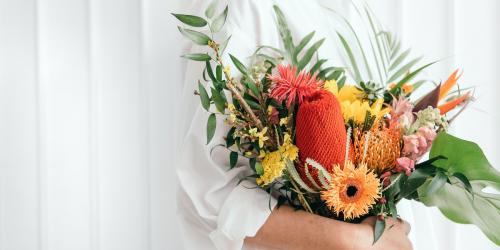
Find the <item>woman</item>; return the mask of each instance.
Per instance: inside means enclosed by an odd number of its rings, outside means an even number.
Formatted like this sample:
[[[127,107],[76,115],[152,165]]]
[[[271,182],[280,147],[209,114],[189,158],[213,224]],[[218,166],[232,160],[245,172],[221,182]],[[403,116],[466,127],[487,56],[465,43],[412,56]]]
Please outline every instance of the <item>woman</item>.
[[[276,201],[265,192],[252,187],[252,183],[244,181],[238,185],[239,179],[249,175],[248,168],[235,168],[229,171],[228,150],[217,145],[223,143],[224,123],[219,119],[218,128],[213,140],[209,145],[205,145],[205,126],[208,115],[201,107],[186,105],[186,122],[183,127],[187,129],[182,148],[181,163],[177,171],[180,185],[178,198],[180,224],[182,228],[186,249],[349,249],[397,249],[404,250],[413,248],[407,236],[410,229],[408,224],[402,221],[390,220],[386,231],[378,242],[373,246],[373,225],[376,218],[369,218],[360,224],[350,224],[299,211],[286,206],[276,207]],[[327,41],[318,52],[324,57],[331,58],[330,62],[337,66],[341,63],[338,59],[334,24],[319,1],[284,1],[241,0],[230,2],[228,19],[224,31],[226,37],[232,35],[227,51],[239,58],[245,58],[252,54],[257,45],[269,45],[275,47],[281,47],[272,6],[277,3],[287,17],[292,33],[296,41],[314,29],[318,38],[325,37]],[[200,64],[189,62],[187,71],[184,100],[191,103],[198,102],[197,98],[192,96],[192,90],[200,76]],[[244,165],[248,162],[242,161],[237,164]],[[337,9],[343,7],[339,4]]]

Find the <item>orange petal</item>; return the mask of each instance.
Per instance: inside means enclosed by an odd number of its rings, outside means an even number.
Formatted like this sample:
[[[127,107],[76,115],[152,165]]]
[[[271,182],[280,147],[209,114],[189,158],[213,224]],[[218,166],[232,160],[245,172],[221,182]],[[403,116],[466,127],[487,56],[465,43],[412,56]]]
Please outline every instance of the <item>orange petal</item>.
[[[438,108],[440,109],[441,115],[443,115],[452,110],[459,105],[468,99],[470,95],[470,92],[467,93],[451,101],[447,102],[442,105],[441,104]]]
[[[449,77],[442,86],[440,90],[439,100],[442,100],[448,93],[456,84],[458,80],[462,75],[462,73],[461,72],[459,76],[458,74],[460,69],[456,69]]]

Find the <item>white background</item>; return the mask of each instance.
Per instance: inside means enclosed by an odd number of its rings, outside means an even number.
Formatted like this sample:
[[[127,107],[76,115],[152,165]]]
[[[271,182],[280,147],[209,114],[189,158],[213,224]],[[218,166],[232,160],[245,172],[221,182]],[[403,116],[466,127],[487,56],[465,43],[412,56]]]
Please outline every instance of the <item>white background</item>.
[[[185,1],[155,0],[0,0],[0,250],[76,250],[83,249],[110,250],[181,249],[175,218],[175,161],[177,153],[179,111],[184,62],[179,58],[183,45],[170,12],[178,12]],[[457,65],[466,70],[462,81],[465,86],[476,85],[478,101],[454,126],[456,135],[480,143],[492,163],[500,162],[499,105],[500,31],[500,1],[421,0],[417,1],[384,0],[370,2],[382,20],[418,53],[427,55],[428,60],[448,58],[427,72],[437,80],[444,79]],[[452,249],[467,249],[480,243],[494,249],[478,231],[469,227],[442,224],[435,231],[446,241],[454,241]],[[445,221],[438,213],[422,215],[421,223],[431,223],[430,219]],[[438,249],[449,249],[450,244],[437,241],[428,243]]]

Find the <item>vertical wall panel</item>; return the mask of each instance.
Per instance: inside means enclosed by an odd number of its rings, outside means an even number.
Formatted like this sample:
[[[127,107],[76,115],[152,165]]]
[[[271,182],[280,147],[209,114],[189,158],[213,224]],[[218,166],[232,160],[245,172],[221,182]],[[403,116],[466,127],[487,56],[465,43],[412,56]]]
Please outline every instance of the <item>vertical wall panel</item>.
[[[89,134],[88,123],[89,117],[88,106],[88,66],[87,1],[83,0],[38,0],[39,53],[40,57],[39,64],[40,73],[39,78],[45,110],[44,115],[44,146],[46,170],[44,174],[44,186],[42,190],[46,190],[44,197],[47,247],[51,250],[61,250],[70,249],[79,250],[89,249],[89,176]]]
[[[178,121],[173,117],[179,117],[180,94],[183,83],[180,79],[181,74],[179,70],[185,62],[180,56],[182,43],[173,37],[178,37],[176,25],[178,21],[167,12],[179,12],[180,1],[172,1],[144,0],[144,21],[145,73],[145,81],[149,89],[149,105],[150,157],[150,199],[151,209],[150,213],[151,223],[151,250],[182,249],[176,224],[176,203],[175,199],[176,185],[175,165],[178,150],[176,141]]]
[[[99,145],[97,155],[99,182],[99,239],[100,248],[108,250],[148,249],[148,221],[147,164],[147,122],[144,118],[144,112],[142,64],[141,0],[93,0],[91,4],[92,72],[92,80],[97,88],[97,129]]]
[[[38,249],[40,245],[39,224],[39,210],[38,176],[39,172],[38,133],[38,110],[37,101],[38,95],[36,34],[36,2],[32,0],[20,0],[16,1],[0,1],[0,125],[0,245],[1,250],[31,250]]]

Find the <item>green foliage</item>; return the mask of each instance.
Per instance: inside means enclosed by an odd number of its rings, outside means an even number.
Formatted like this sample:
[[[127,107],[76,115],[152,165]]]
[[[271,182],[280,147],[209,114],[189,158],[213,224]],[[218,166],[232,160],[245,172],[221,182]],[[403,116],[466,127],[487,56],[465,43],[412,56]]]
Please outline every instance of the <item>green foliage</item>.
[[[286,19],[283,13],[279,7],[275,5],[273,7],[277,18],[278,28],[281,37],[286,51],[289,58],[291,59],[294,52],[294,48],[293,41]]]
[[[198,91],[200,96],[200,100],[203,108],[208,111],[209,111],[210,105],[210,99],[207,92],[205,88],[201,83],[202,82],[198,81]]]
[[[189,54],[183,55],[184,58],[196,61],[210,61],[211,59],[211,58],[208,54],[204,53],[196,53],[192,54]]]
[[[408,58],[412,50],[401,51],[401,42],[393,35],[389,32],[384,30],[367,5],[363,6],[363,13],[359,10],[358,6],[353,3],[355,9],[359,15],[361,20],[366,23],[369,28],[367,32],[369,44],[369,48],[365,48],[362,44],[360,37],[349,21],[340,14],[330,8],[329,10],[340,16],[356,39],[356,43],[349,43],[343,34],[337,34],[347,56],[347,60],[351,75],[356,82],[367,81],[375,81],[385,85],[393,82],[408,81],[412,79],[419,74],[424,67],[420,70],[412,71],[412,69],[422,58]],[[372,68],[375,64],[378,77],[373,76],[374,71]],[[368,56],[374,60],[368,61]],[[408,73],[411,77],[405,77]]]
[[[235,57],[233,55],[229,54],[230,57],[233,63],[240,72],[244,75],[248,75],[248,71],[247,69],[241,61],[240,61]]]
[[[374,232],[374,239],[373,244],[375,244],[380,238],[384,232],[385,231],[386,223],[385,219],[380,220],[380,219],[377,218],[376,220]]]
[[[205,16],[210,19],[214,16],[218,2],[218,0],[213,0],[208,6],[206,10],[205,11]]]
[[[224,113],[225,109],[226,99],[225,99],[223,91],[220,91],[220,92],[214,88],[211,88],[212,98],[212,99],[214,102],[217,109],[220,113]]]
[[[216,118],[215,114],[211,114],[208,119],[207,124],[207,129],[206,127],[207,133],[207,145],[211,141],[215,133],[216,127]]]
[[[322,44],[324,43],[325,39],[323,38],[315,43],[311,46],[300,60],[298,63],[297,67],[299,71],[305,68],[305,66],[307,66],[313,57],[313,56],[317,51]],[[296,58],[295,58],[296,60],[298,59]]]
[[[230,156],[230,167],[231,169],[235,167],[237,163],[238,159],[238,153],[233,151],[231,151],[229,158]]]
[[[178,27],[178,28],[182,35],[189,39],[195,43],[199,45],[207,45],[208,43],[211,39],[206,35],[200,32],[188,29],[185,29],[181,27]]]
[[[449,183],[445,183],[441,188],[429,194],[429,189],[431,189],[433,180],[428,180],[418,189],[419,200],[428,206],[437,206],[446,217],[455,222],[465,224],[474,224],[480,228],[486,236],[496,244],[500,246],[500,231],[497,229],[500,224],[500,195],[496,194],[484,193],[483,188],[490,187],[500,191],[500,173],[492,167],[477,144],[464,140],[455,137],[445,133],[440,133],[434,142],[430,154],[431,157],[439,155],[446,156],[448,160],[438,161],[432,164],[442,169],[449,175],[456,178],[451,178]]]
[[[207,21],[204,19],[200,17],[192,15],[176,14],[172,13],[173,17],[174,16],[180,21],[190,26],[197,27],[203,27],[207,25]]]
[[[219,32],[225,23],[227,18],[228,12],[228,6],[226,6],[223,12],[217,17],[214,20],[210,27],[211,31],[215,33]]]

